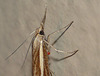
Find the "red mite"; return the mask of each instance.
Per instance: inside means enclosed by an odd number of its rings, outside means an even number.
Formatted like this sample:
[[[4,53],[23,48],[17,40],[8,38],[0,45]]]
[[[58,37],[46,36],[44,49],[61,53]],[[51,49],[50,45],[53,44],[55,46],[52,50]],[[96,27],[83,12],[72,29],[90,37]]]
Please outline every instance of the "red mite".
[[[47,52],[48,55],[50,55],[50,52]]]

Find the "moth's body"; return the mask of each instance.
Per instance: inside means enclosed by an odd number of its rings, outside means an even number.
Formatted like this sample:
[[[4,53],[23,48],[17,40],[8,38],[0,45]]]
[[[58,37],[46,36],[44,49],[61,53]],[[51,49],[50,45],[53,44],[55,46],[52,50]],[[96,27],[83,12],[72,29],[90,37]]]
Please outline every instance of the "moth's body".
[[[52,73],[50,72],[49,65],[48,57],[47,50],[49,51],[48,45],[53,48],[58,52],[60,52],[64,53],[65,52],[55,49],[52,45],[54,45],[59,38],[60,38],[71,25],[73,22],[73,20],[68,26],[67,28],[67,26],[61,29],[60,30],[64,29],[65,28],[66,28],[64,32],[57,38],[58,39],[54,41],[56,42],[54,42],[51,46],[48,41],[49,41],[49,38],[51,34],[48,35],[47,38],[47,40],[44,33],[44,27],[46,16],[46,11],[45,9],[45,14],[43,19],[39,28],[36,29],[34,39],[32,42],[32,76],[52,76]],[[78,50],[77,50],[73,52],[70,52],[69,51],[69,55],[71,53],[71,55],[70,55],[64,58],[70,57],[75,54]],[[56,31],[52,33],[53,35],[55,32],[59,32],[57,31]],[[67,53],[68,55],[68,52]]]
[[[47,44],[42,40],[45,39],[46,40],[44,32],[44,26],[42,25],[36,30],[35,34],[35,38],[32,43],[32,76],[50,76],[50,73],[48,60],[47,49]]]
[[[59,60],[61,60],[65,59],[74,55],[78,50],[76,50],[73,52],[66,52],[59,50],[55,49],[53,46],[59,39],[66,31],[71,25],[72,25],[73,21],[67,26],[69,27],[66,26],[60,29],[59,30],[52,33],[47,36],[47,40],[44,33],[44,26],[46,18],[46,10],[48,9],[45,9],[45,14],[43,19],[39,28],[38,28],[30,34],[30,36],[26,38],[22,44],[10,55],[5,59],[7,59],[17,51],[26,41],[35,31],[35,33],[31,43],[32,45],[32,76],[52,76],[52,74],[49,68],[49,63],[48,59],[49,61],[48,57],[49,59],[48,54],[49,52],[47,51],[49,51],[51,47],[57,52],[66,53],[64,54],[68,54],[70,55],[61,59]],[[61,30],[63,29],[66,28],[64,32],[51,44],[49,44],[48,40],[49,42],[49,39],[50,35],[55,34],[55,33],[60,31]],[[25,57],[25,59],[26,61],[26,58],[29,50],[29,48]],[[24,60],[24,64],[25,62]],[[30,49],[30,46],[29,47]]]

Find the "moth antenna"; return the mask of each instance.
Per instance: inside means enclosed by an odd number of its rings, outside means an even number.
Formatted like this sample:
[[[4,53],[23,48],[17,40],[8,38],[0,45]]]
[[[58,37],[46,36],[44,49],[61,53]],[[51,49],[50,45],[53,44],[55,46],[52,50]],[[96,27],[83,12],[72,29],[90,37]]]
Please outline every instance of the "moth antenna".
[[[31,35],[35,33],[35,31],[31,32],[33,33],[30,33],[28,37],[16,48],[5,60],[6,60],[10,57],[22,46]]]
[[[25,63],[27,56],[31,46],[34,39],[34,37],[33,37],[30,44],[29,45],[25,58],[23,63],[21,67],[21,69],[22,69]]]

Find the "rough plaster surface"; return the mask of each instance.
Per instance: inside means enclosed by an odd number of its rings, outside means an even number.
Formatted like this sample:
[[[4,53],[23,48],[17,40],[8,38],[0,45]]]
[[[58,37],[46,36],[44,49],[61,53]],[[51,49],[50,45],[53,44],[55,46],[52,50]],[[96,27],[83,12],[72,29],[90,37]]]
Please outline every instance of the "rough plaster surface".
[[[45,31],[46,35],[62,27],[63,27],[69,23],[73,20],[74,22],[70,29],[67,31],[55,45],[56,48],[61,50],[68,51],[74,51],[75,49],[79,49],[79,52],[72,57],[71,58],[60,61],[54,61],[53,58],[59,58],[57,59],[67,56],[64,54],[60,54],[56,53],[52,48],[50,58],[51,69],[55,74],[57,76],[100,76],[100,59],[99,61],[100,55],[100,29],[100,0],[47,0],[48,4],[47,18],[45,26]],[[36,28],[40,26],[40,23],[43,17],[45,9],[44,4],[45,6],[45,2],[41,0],[0,0],[0,76],[18,76],[16,75],[23,76],[31,76],[31,49],[30,52],[27,58],[26,62],[23,68],[23,69],[20,70],[22,64],[24,60],[26,52],[28,48],[29,42],[30,44],[31,39],[28,39],[24,45],[11,57],[7,60],[4,59],[15,50],[31,32]],[[60,35],[58,34],[55,35],[51,37],[51,42],[55,39]]]

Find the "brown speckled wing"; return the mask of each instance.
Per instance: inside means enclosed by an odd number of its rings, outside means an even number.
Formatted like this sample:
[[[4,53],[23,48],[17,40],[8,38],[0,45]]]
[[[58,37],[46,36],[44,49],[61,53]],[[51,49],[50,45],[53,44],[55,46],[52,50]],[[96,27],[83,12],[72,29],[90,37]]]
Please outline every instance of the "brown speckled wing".
[[[40,62],[39,58],[40,60],[39,56],[40,48],[39,45],[37,48],[33,48],[33,44],[32,47],[32,76],[41,76],[40,63]],[[48,57],[47,52],[44,44],[43,47],[43,51],[44,65],[44,75],[42,76],[50,76],[51,75],[50,72],[48,61]]]

